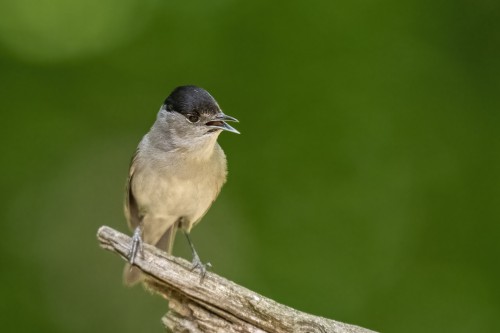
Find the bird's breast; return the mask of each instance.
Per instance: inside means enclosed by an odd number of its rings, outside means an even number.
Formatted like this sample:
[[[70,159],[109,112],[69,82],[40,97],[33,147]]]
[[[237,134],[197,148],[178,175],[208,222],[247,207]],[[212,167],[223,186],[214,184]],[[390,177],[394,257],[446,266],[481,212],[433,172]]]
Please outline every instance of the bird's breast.
[[[181,164],[166,163],[163,165],[156,163],[144,166],[135,173],[132,187],[141,214],[162,217],[167,216],[184,217],[191,223],[198,221],[208,209],[218,194],[225,180],[225,163],[187,163]]]

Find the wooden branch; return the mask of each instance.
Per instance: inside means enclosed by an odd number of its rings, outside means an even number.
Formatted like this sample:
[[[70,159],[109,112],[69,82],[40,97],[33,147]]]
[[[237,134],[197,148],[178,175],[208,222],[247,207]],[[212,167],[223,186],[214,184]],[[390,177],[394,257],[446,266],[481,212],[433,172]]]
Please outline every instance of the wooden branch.
[[[160,294],[169,300],[169,311],[162,319],[165,326],[173,332],[274,332],[278,333],[289,332],[374,333],[367,329],[304,313],[281,304],[247,289],[209,271],[201,284],[199,270],[191,271],[191,263],[181,258],[174,257],[148,244],[144,244],[144,254],[139,253],[136,258],[136,266],[140,268],[146,276],[144,283],[146,287]],[[126,260],[132,238],[108,227],[104,226],[98,230],[97,236],[101,247],[116,253]]]

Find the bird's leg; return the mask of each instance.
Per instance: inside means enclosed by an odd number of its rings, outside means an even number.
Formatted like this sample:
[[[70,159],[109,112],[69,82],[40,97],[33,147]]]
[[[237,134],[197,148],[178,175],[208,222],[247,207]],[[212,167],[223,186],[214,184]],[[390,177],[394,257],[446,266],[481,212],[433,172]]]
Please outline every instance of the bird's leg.
[[[143,247],[143,243],[141,235],[142,233],[141,227],[139,224],[134,231],[132,238],[132,244],[131,249],[128,255],[128,258],[131,265],[133,265],[138,251],[140,251],[142,256],[144,256]]]
[[[203,264],[198,255],[187,231],[183,231],[191,248],[193,257],[192,262],[192,269],[190,270],[199,269],[200,271],[200,283],[202,283],[207,271],[207,268],[211,268],[211,264],[208,262],[205,264]]]

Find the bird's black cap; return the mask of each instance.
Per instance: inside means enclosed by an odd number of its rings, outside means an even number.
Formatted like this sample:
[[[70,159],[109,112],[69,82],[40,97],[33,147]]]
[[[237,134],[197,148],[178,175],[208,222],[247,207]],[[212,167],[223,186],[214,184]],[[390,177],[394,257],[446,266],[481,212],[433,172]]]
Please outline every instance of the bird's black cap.
[[[188,85],[186,86],[180,86],[174,89],[164,102],[164,106],[167,111],[180,113],[184,115],[191,114],[217,114],[221,110],[213,97],[204,89],[193,85]]]

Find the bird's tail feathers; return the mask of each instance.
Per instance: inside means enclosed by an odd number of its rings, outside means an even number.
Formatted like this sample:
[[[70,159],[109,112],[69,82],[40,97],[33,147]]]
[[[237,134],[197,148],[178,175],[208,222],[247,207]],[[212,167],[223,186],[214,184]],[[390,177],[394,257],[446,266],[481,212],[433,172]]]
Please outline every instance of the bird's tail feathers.
[[[155,246],[160,249],[164,251],[166,251],[170,254],[171,254],[173,249],[177,228],[178,228],[177,223],[175,223],[166,230],[166,231],[160,239],[156,244]]]
[[[166,251],[170,254],[172,253],[174,243],[177,229],[177,224],[175,224],[170,227],[167,230],[156,244],[155,246],[161,250]],[[140,282],[144,279],[144,274],[142,274],[140,269],[127,263],[124,268],[123,277],[124,284],[127,286],[132,286]]]
[[[144,276],[139,268],[131,265],[127,263],[124,268],[123,275],[123,281],[125,285],[130,287],[138,283],[143,280]]]

